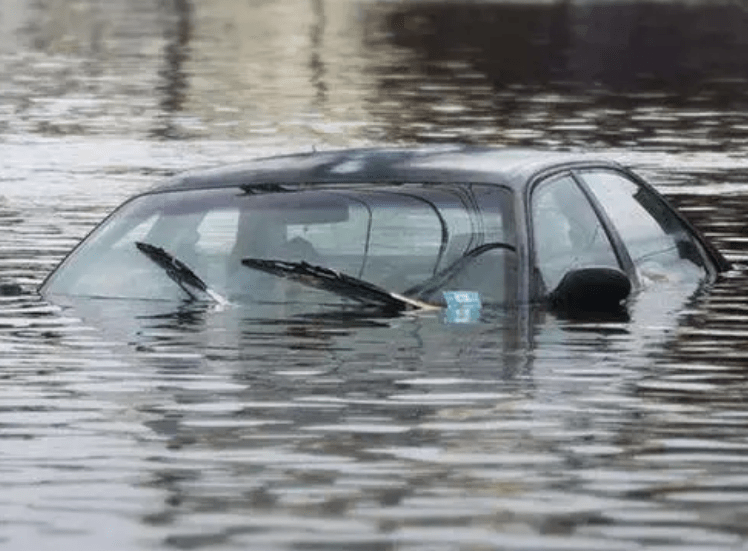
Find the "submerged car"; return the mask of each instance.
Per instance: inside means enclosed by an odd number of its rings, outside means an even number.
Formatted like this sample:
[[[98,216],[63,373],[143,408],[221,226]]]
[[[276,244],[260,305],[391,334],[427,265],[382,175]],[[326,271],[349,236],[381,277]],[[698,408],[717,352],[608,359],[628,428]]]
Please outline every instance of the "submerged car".
[[[255,160],[238,166],[181,175],[127,201],[88,235],[44,282],[39,291],[46,297],[69,296],[148,300],[204,300],[233,304],[354,305],[389,311],[454,308],[466,315],[485,304],[508,306],[539,302],[562,308],[607,309],[620,307],[632,292],[660,281],[711,281],[730,264],[653,187],[619,164],[581,154],[458,146],[420,149],[360,149],[279,156]]]

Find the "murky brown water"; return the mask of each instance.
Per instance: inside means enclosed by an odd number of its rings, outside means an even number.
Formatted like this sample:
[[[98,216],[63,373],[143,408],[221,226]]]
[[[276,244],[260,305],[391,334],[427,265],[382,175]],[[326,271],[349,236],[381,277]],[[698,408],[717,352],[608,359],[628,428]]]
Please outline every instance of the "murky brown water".
[[[237,0],[3,0],[0,13],[0,279],[35,287],[70,247],[119,201],[174,171],[282,151],[379,143],[467,142],[595,149],[638,169],[675,200],[739,267],[710,289],[643,296],[632,306],[630,322],[572,323],[533,311],[489,312],[480,324],[449,325],[435,315],[392,319],[315,319],[265,320],[237,310],[153,310],[109,303],[72,311],[31,296],[0,298],[0,538],[3,549],[344,549],[348,550],[565,549],[731,550],[748,548],[748,277],[743,266],[748,262],[748,10],[739,3],[533,3],[389,2],[332,0],[241,2]]]

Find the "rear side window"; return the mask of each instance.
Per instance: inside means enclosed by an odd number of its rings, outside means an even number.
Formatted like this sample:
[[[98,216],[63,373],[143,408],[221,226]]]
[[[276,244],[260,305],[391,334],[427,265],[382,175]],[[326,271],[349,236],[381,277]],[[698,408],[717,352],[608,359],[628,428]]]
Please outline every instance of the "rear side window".
[[[666,204],[647,188],[616,172],[607,169],[581,172],[580,175],[596,197],[622,238],[634,263],[642,275],[656,279],[672,279],[676,274],[700,277],[704,275],[704,260],[702,254],[687,228],[680,221]]]

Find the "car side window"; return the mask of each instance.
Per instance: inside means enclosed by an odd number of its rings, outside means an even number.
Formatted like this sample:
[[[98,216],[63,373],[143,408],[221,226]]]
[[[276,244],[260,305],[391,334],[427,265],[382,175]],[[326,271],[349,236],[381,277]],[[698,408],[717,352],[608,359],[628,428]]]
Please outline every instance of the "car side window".
[[[553,290],[568,271],[587,266],[600,266],[621,268],[614,249],[601,222],[589,201],[571,176],[567,175],[543,182],[534,189],[531,200],[531,211],[534,237],[535,265],[543,281],[547,293]]]
[[[703,277],[704,271],[704,259],[689,231],[661,200],[651,191],[621,174],[608,170],[589,170],[579,174],[591,190],[616,228],[640,274],[648,278],[656,280],[665,279],[669,280],[683,276]]]

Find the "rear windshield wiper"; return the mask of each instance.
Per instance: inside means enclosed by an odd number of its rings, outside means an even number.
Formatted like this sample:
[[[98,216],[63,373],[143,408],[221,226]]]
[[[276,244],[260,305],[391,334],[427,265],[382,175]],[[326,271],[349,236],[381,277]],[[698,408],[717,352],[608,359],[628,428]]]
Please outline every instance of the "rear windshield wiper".
[[[397,311],[421,309],[438,309],[436,305],[413,299],[394,293],[369,282],[321,266],[313,265],[303,261],[297,262],[252,258],[244,258],[241,263],[247,267],[280,277],[292,280],[304,285],[323,290],[369,305],[378,307],[388,310]]]
[[[198,294],[194,291],[196,290],[207,296],[218,304],[226,304],[229,302],[223,296],[209,288],[205,282],[190,268],[185,264],[174,256],[162,248],[145,242],[135,242],[136,247],[156,264],[166,272],[167,276],[180,286],[193,300],[198,299]]]

